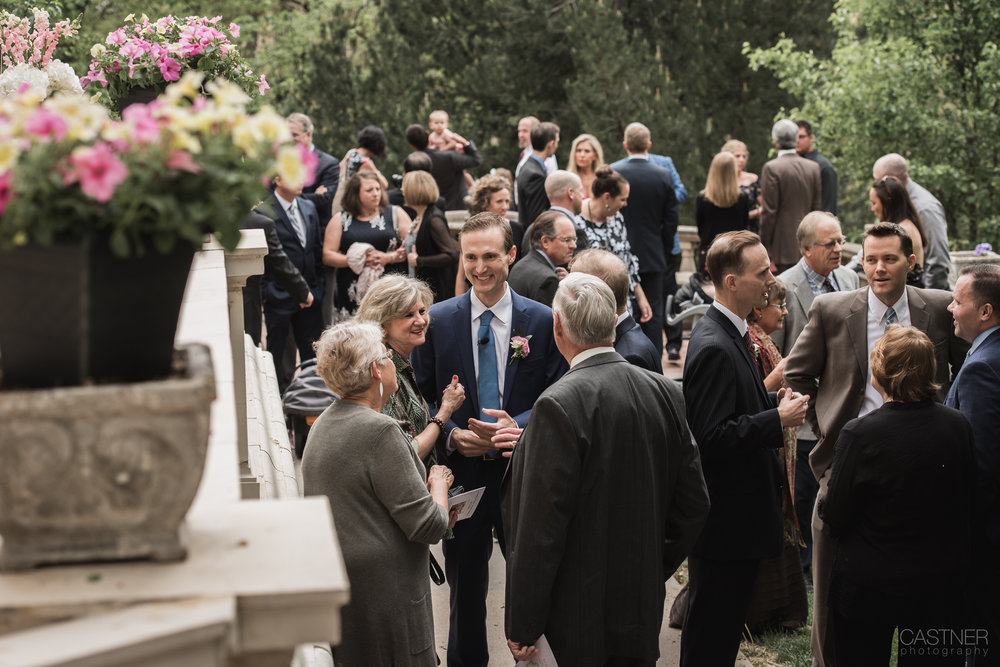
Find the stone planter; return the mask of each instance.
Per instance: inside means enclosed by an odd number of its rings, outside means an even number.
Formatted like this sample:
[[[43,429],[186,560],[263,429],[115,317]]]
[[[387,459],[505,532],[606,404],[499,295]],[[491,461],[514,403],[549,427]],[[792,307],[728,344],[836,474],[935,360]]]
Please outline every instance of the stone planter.
[[[209,349],[202,345],[188,345],[179,350],[175,359],[178,375],[161,381],[84,387],[0,392],[0,508],[0,570],[23,569],[45,564],[130,559],[178,560],[187,556],[182,523],[200,483],[207,450],[210,408],[216,392]]]
[[[959,272],[966,266],[974,264],[984,263],[989,264],[1000,264],[1000,255],[991,251],[987,251],[977,256],[974,251],[953,251],[951,254],[951,269],[949,277],[950,284],[954,286],[959,276]]]

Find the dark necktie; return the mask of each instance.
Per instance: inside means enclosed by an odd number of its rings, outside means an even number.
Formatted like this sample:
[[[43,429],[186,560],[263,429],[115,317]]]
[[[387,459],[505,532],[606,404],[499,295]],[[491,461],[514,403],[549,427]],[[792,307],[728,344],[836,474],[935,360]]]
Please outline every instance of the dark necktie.
[[[823,293],[831,293],[836,291],[828,276],[824,281],[821,286]]]
[[[490,325],[494,315],[491,310],[485,310],[480,317],[480,325],[477,336],[478,358],[479,366],[478,387],[480,408],[499,409],[500,405],[496,352],[492,330]],[[496,418],[485,415],[477,417],[482,421],[489,422],[495,422]]]
[[[890,325],[899,322],[894,308],[891,307],[886,310],[885,325],[884,330],[886,330]]]

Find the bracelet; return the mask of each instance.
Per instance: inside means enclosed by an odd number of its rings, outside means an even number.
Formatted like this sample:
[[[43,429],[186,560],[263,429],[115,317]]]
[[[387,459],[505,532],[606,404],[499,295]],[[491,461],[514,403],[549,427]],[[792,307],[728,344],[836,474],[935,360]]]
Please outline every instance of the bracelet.
[[[443,421],[436,417],[431,417],[428,421],[437,425],[442,433],[444,432],[445,428]]]

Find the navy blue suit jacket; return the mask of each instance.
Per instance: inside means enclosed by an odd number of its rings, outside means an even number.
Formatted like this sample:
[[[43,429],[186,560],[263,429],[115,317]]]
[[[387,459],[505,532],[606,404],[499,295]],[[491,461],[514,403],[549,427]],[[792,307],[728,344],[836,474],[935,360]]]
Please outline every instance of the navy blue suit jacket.
[[[547,175],[545,168],[533,157],[529,157],[521,168],[516,185],[518,197],[518,220],[526,231],[538,216],[550,208],[550,203],[544,186]],[[529,252],[525,246],[524,253]]]
[[[301,196],[296,199],[300,214],[306,226],[306,244],[304,248],[284,208],[278,201],[273,191],[255,211],[275,221],[275,231],[288,258],[298,270],[307,283],[316,303],[321,303],[324,294],[325,282],[322,260],[323,239],[320,233],[320,223],[315,206]],[[261,282],[263,291],[264,307],[297,311],[299,300],[290,295],[266,270]]]
[[[614,343],[615,350],[631,364],[655,372],[662,374],[662,359],[655,347],[631,315],[627,315],[616,327],[616,335]]]
[[[319,161],[315,171],[314,181],[311,185],[304,187],[301,197],[311,202],[316,208],[320,224],[321,233],[325,233],[325,229],[332,216],[332,203],[339,186],[340,165],[338,160],[325,152],[314,150]],[[316,194],[315,190],[320,186],[324,186],[328,189],[322,194]]]
[[[780,492],[783,476],[776,451],[784,442],[774,394],[768,393],[754,368],[756,364],[735,326],[719,309],[712,307],[697,324],[690,339],[683,374],[683,386],[688,422],[700,451],[703,471],[711,499],[709,517],[693,553],[717,560],[757,559],[777,556],[781,552],[782,526]]]
[[[425,343],[414,350],[412,358],[418,388],[430,406],[437,406],[444,389],[456,374],[465,388],[467,398],[446,424],[446,436],[455,428],[467,428],[469,418],[483,419],[480,408],[473,355],[477,354],[471,334],[471,304],[469,292],[433,305],[430,310],[430,320]],[[531,409],[539,395],[565,372],[567,365],[556,347],[552,330],[553,316],[550,308],[520,296],[511,290],[513,305],[511,335],[532,336],[529,344],[530,352],[526,358],[510,360],[503,369],[505,380],[501,406],[522,428],[526,425]]]
[[[986,536],[994,548],[1000,548],[1000,329],[990,334],[986,339],[966,360],[958,373],[946,398],[946,405],[960,410],[970,422],[973,430],[978,477],[978,502],[985,524]]]
[[[611,165],[630,183],[628,204],[622,211],[629,242],[638,259],[641,272],[667,272],[667,256],[672,252],[674,235],[677,231],[678,223],[677,201],[671,172],[642,158],[627,158]]]

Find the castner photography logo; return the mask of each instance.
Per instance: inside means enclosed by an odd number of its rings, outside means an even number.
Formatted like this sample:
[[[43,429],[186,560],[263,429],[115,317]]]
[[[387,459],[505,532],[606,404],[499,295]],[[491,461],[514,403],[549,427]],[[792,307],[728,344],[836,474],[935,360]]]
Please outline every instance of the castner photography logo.
[[[899,630],[898,646],[899,656],[987,656],[990,649],[988,631],[984,628],[903,628]]]

